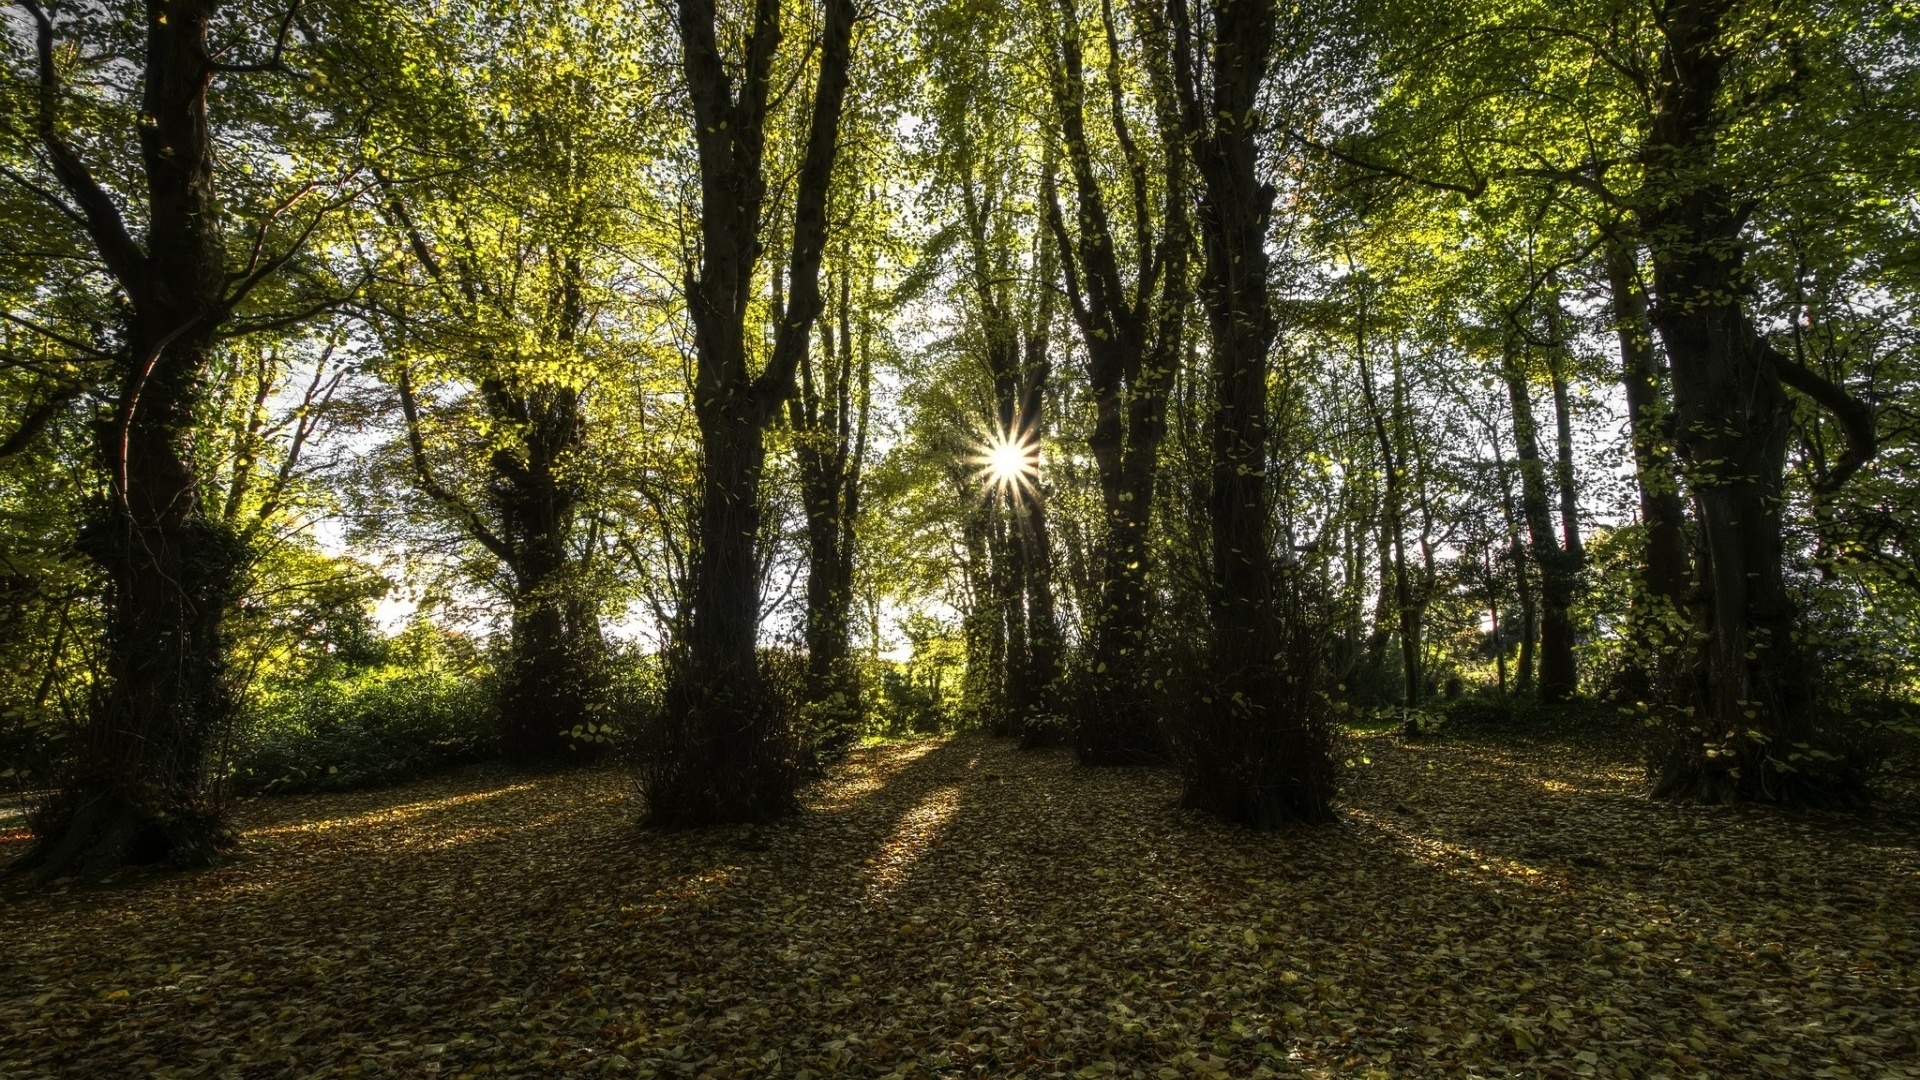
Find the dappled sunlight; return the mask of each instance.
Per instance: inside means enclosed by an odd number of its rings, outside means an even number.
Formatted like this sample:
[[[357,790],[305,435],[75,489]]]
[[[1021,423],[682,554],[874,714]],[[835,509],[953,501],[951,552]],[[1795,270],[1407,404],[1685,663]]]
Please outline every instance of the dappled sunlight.
[[[1389,838],[1396,846],[1419,861],[1449,874],[1482,880],[1495,878],[1533,887],[1566,887],[1569,883],[1563,875],[1511,858],[1416,832],[1386,817],[1355,807],[1347,807],[1345,813],[1350,819]]]
[[[961,804],[959,785],[948,785],[926,795],[901,818],[876,855],[867,861],[864,874],[868,884],[866,892],[869,899],[883,899],[899,888],[922,858],[940,842],[953,816]]]
[[[898,773],[946,745],[945,739],[927,739],[911,743],[876,746],[853,754],[825,781],[815,785],[806,793],[810,810],[834,812],[848,809],[883,789]]]
[[[712,906],[727,887],[737,880],[742,871],[740,867],[716,865],[681,877],[672,883],[655,888],[644,900],[637,903],[619,905],[618,912],[621,924],[628,926],[656,919],[676,908],[688,907],[698,909]]]
[[[1705,837],[1697,818],[1585,784],[1623,762],[1505,768],[1462,745],[1374,743],[1349,772],[1342,827],[1257,834],[1171,809],[1180,784],[1170,769],[1084,770],[1067,751],[1022,752],[1007,743],[964,737],[860,748],[808,792],[809,811],[765,825],[659,832],[638,829],[630,777],[613,769],[538,777],[523,790],[422,785],[374,796],[315,796],[298,806],[252,807],[263,839],[247,857],[207,872],[173,875],[88,899],[46,897],[0,910],[0,935],[17,953],[18,993],[0,996],[0,1036],[63,1064],[82,1052],[112,1075],[195,1075],[206,1063],[178,1032],[221,1031],[218,1064],[273,1075],[393,1074],[543,1072],[572,1075],[732,1075],[1081,1075],[1104,1062],[1149,1076],[1570,1075],[1754,1075],[1763,1031],[1784,1075],[1813,1075],[1828,1062],[1855,1070],[1903,1053],[1911,936],[1901,918],[1920,894],[1916,851],[1791,821],[1753,818]],[[368,1043],[377,1023],[408,1039]]]
[[[387,826],[403,824],[430,813],[467,805],[505,795],[533,790],[537,786],[532,783],[521,783],[488,790],[417,802],[350,815],[247,829],[242,832],[243,839],[259,837],[322,833],[340,829],[368,826]]]
[[[476,842],[523,834],[535,830],[555,827],[565,823],[566,815],[561,813],[551,813],[522,822],[433,830],[427,835],[398,838],[395,842],[415,853],[441,852]]]

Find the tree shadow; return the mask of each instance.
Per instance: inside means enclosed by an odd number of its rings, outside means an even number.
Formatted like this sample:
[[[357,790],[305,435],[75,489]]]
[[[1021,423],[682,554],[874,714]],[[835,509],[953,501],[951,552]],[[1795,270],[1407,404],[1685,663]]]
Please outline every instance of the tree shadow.
[[[1612,765],[1504,749],[1370,742],[1349,781],[1344,825],[1253,834],[1174,807],[1179,779],[1167,769],[1079,769],[1067,756],[972,737],[865,749],[803,793],[803,813],[772,826],[665,833],[637,830],[629,777],[617,770],[431,785],[311,803],[305,819],[262,813],[256,854],[232,866],[103,896],[93,911],[52,903],[0,913],[8,942],[0,1019],[32,1015],[31,1029],[0,1029],[0,1070],[25,1074],[204,1065],[305,1073],[357,1066],[405,1075],[498,1065],[556,1074],[603,1068],[673,1075],[1002,1075],[1174,1069],[1184,1075],[1427,1073],[1802,1073],[1898,1051],[1880,1038],[1919,950],[1887,912],[1904,873],[1920,897],[1913,843],[1848,847],[1822,884],[1801,880],[1822,840],[1787,820],[1648,805]],[[117,1042],[90,1046],[45,1035],[60,1030],[116,1030]],[[225,1046],[181,1038],[212,1023],[241,1033]],[[1840,999],[1853,1027],[1817,1028]],[[1728,1033],[1772,1031],[1764,1049]],[[1833,911],[1792,908],[1801,896]]]

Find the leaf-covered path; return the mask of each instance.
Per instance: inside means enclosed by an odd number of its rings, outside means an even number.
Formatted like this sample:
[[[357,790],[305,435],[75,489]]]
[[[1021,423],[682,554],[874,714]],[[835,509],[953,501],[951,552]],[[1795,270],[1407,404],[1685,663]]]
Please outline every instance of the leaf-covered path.
[[[904,1076],[1920,1076],[1920,845],[1909,828],[1843,819],[1651,806],[1640,799],[1637,770],[1564,750],[1375,739],[1357,741],[1344,825],[1253,836],[1171,808],[1175,779],[1161,770],[1078,770],[1067,758],[970,738],[865,749],[810,792],[804,816],[764,832],[640,833],[627,775],[609,769],[534,778],[469,774],[382,792],[260,801],[244,811],[247,857],[212,870],[97,891],[36,897],[0,911],[0,1075],[19,1077],[371,1075]]]

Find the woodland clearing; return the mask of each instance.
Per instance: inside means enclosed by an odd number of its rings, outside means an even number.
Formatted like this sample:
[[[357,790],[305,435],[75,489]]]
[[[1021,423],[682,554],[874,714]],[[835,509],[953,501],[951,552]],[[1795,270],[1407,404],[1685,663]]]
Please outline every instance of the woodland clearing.
[[[1067,752],[1025,752],[974,736],[864,747],[805,792],[802,815],[766,830],[638,831],[631,774],[611,767],[532,776],[490,767],[376,792],[253,800],[239,809],[243,857],[207,870],[24,897],[0,910],[0,1073],[9,1077],[540,1076],[596,1074],[669,1077],[988,1076],[1920,1076],[1920,846],[1909,814],[1847,817],[1648,803],[1640,767],[1587,745],[1360,735],[1349,741],[1341,824],[1255,834],[1173,808],[1178,779],[1170,770],[1076,768]]]

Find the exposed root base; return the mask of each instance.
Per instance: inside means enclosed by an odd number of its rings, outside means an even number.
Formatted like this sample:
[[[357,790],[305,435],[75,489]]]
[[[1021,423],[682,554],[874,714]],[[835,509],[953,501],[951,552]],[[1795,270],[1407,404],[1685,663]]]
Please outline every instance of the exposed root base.
[[[128,869],[157,866],[189,867],[209,865],[233,849],[237,841],[216,807],[189,804],[165,810],[148,807],[115,793],[76,792],[59,795],[37,815],[36,830],[40,837],[33,847],[7,870],[9,875],[29,875],[41,883],[62,879],[99,880]]]

